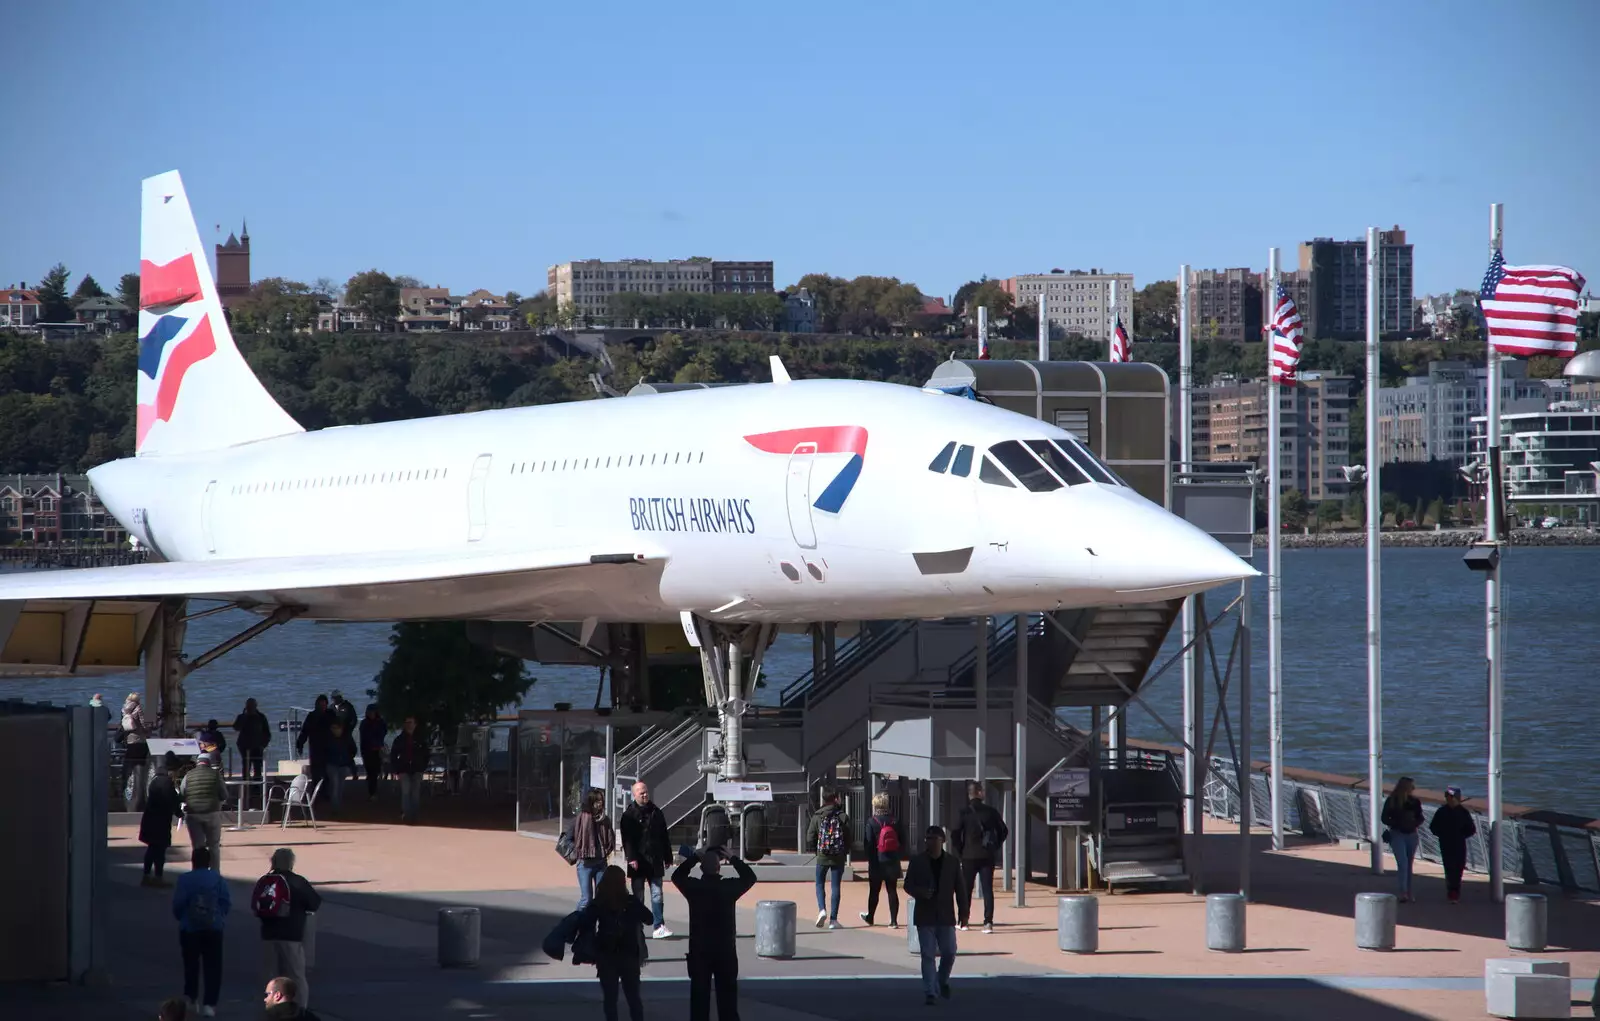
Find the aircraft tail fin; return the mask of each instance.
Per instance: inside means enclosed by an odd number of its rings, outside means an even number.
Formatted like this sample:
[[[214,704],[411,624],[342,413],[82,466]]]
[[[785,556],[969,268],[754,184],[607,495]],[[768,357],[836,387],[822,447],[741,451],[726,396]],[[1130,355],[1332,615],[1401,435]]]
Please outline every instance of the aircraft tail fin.
[[[263,387],[234,343],[179,173],[172,171],[144,179],[142,190],[136,453],[140,456],[199,452],[304,431]]]

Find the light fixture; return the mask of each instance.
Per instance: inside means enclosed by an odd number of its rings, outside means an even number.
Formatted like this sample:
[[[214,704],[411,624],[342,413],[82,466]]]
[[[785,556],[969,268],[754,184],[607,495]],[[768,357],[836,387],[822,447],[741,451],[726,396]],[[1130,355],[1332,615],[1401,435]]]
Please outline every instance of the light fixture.
[[[1367,468],[1363,465],[1346,465],[1339,468],[1346,482],[1354,484],[1359,484],[1365,481],[1367,474]]]
[[[1478,572],[1491,572],[1496,570],[1500,556],[1498,546],[1491,544],[1474,544],[1463,557],[1463,561],[1470,570]]]

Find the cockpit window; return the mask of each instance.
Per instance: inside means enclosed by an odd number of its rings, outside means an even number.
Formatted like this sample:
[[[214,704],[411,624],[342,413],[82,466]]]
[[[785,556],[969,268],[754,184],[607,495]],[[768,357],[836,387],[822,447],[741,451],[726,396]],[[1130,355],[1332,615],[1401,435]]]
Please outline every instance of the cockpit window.
[[[1031,440],[1026,442],[1027,447],[1044,462],[1069,486],[1088,483],[1092,480],[1085,471],[1053,445],[1044,440]]]
[[[956,443],[952,440],[941,450],[929,464],[929,470],[936,473],[941,473],[945,472],[955,451]]]
[[[974,447],[970,445],[961,445],[956,454],[951,474],[961,477],[967,477],[970,473],[974,451]]]
[[[1005,441],[991,447],[988,452],[1031,492],[1046,492],[1061,488],[1061,482],[1037,459],[1017,441]]]
[[[1011,488],[1015,488],[1014,484],[995,464],[990,457],[986,456],[982,458],[979,477],[981,481],[985,483]]]
[[[1080,465],[1095,481],[1110,485],[1120,485],[1126,487],[1125,483],[1112,472],[1085,446],[1073,440],[1058,440],[1051,441],[1070,456],[1074,462]]]

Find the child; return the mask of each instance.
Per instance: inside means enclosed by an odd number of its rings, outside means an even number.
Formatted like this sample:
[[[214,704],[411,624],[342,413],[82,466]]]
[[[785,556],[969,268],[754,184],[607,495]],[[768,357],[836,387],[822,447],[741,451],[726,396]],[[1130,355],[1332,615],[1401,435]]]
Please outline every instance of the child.
[[[1462,805],[1460,788],[1451,786],[1445,789],[1446,801],[1434,814],[1429,828],[1439,841],[1441,858],[1446,876],[1448,899],[1451,903],[1459,902],[1462,876],[1466,865],[1467,839],[1477,833],[1471,813]]]

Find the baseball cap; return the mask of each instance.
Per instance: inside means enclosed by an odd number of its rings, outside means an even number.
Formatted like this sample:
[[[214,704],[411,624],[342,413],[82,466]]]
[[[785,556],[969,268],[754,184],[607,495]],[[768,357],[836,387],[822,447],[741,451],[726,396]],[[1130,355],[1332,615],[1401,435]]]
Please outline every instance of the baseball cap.
[[[1461,788],[1454,786],[1449,786],[1444,789],[1446,796],[1458,798],[1459,799],[1462,795]]]

